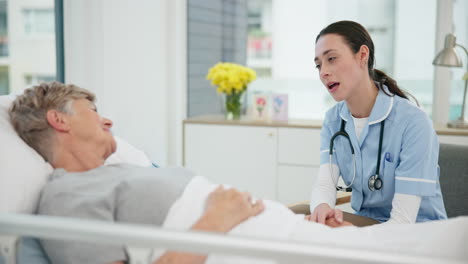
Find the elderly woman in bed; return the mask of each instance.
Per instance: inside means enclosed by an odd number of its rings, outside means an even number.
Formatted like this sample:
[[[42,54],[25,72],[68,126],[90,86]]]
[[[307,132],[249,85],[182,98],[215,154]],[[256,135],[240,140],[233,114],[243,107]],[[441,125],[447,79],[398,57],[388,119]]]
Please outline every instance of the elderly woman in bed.
[[[159,169],[122,164],[103,166],[104,160],[116,150],[116,143],[110,131],[113,122],[98,115],[92,93],[76,86],[57,83],[45,83],[27,90],[15,100],[10,110],[11,121],[19,136],[55,168],[51,179],[42,191],[38,212],[41,214],[155,225],[171,228],[200,230],[261,237],[272,239],[286,239],[326,243],[358,245],[379,249],[391,242],[396,246],[390,250],[398,252],[463,256],[464,250],[454,247],[447,248],[444,238],[449,233],[452,244],[466,240],[466,232],[438,233],[430,232],[435,227],[422,225],[403,227],[388,231],[401,236],[390,236],[384,231],[362,232],[356,227],[333,229],[327,226],[306,221],[303,215],[296,215],[279,203],[272,201],[253,200],[250,195],[233,189],[216,185],[184,169]],[[128,260],[124,248],[96,244],[43,240],[42,244],[53,263],[122,263]],[[226,263],[230,257],[220,256],[206,256],[154,250],[154,263]],[[449,229],[453,224],[447,221],[442,228]],[[343,225],[330,220],[329,225],[334,226]],[[438,246],[436,251],[433,246],[425,247],[424,243]],[[462,219],[465,229],[467,225],[466,219]],[[243,264],[252,260],[242,259]],[[422,245],[415,249],[414,244]],[[233,263],[240,263],[239,258]]]

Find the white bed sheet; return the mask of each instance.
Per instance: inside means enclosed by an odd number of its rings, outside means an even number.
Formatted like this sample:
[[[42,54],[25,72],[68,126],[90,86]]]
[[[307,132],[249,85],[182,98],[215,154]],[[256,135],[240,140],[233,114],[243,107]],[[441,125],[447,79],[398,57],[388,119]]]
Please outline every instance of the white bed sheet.
[[[266,200],[265,204],[266,208],[264,212],[247,220],[230,231],[228,235],[237,235],[280,240],[287,240],[308,243],[319,243],[332,247],[344,246],[359,249],[367,249],[379,252],[393,252],[397,254],[428,256],[445,259],[468,261],[468,252],[465,247],[468,240],[468,217],[461,217],[448,220],[414,224],[377,225],[363,228],[355,227],[331,228],[323,225],[305,221],[303,215],[296,215],[286,207],[278,202]],[[189,184],[181,197],[171,208],[163,226],[171,229],[188,230],[203,213],[206,199],[211,191],[218,187],[202,177],[195,177]],[[206,263],[229,264],[233,263],[253,264],[276,263],[272,261],[232,256],[224,256],[211,254]],[[160,249],[154,251],[153,259],[157,259],[165,250]],[[335,254],[341,254],[338,250]]]

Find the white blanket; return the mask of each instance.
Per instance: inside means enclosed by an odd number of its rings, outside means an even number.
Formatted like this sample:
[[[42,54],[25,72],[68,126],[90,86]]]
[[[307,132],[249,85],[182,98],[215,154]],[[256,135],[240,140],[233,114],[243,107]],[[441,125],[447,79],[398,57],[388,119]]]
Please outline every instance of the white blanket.
[[[332,228],[304,220],[304,215],[296,215],[286,207],[278,202],[265,200],[265,210],[256,217],[252,217],[235,227],[229,234],[252,237],[305,242],[330,245],[330,247],[337,247],[341,246],[380,251],[438,257],[456,260],[468,260],[468,253],[466,245],[468,238],[468,217],[457,218],[448,220],[416,224],[377,225],[363,228],[354,227]],[[165,220],[163,227],[172,229],[187,230],[198,220],[203,213],[207,196],[218,186],[201,177],[195,177],[187,186],[183,194],[172,206]],[[248,258],[236,256],[224,256],[212,254],[207,259],[207,264],[257,264],[276,263],[273,261]],[[153,259],[157,259],[165,250],[154,250]]]

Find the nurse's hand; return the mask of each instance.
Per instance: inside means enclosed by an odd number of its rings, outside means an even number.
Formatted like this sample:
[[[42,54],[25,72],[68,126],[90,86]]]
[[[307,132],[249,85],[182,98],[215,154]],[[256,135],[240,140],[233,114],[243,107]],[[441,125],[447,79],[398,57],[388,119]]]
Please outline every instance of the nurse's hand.
[[[339,224],[343,223],[343,212],[339,209],[335,209],[331,208],[328,204],[324,203],[320,204],[315,208],[313,212],[307,220],[323,224],[326,224],[326,220],[330,218],[334,218]]]
[[[349,226],[355,226],[351,223],[346,221],[341,222],[343,223],[338,223],[335,218],[328,218],[325,224],[330,227],[335,228]]]

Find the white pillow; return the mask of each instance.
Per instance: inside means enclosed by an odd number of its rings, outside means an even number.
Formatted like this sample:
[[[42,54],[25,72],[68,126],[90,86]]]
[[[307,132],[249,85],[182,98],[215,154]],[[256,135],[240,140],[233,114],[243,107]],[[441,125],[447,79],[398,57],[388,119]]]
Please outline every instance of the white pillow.
[[[127,163],[136,165],[141,166],[152,166],[152,163],[144,152],[136,148],[124,140],[114,135],[116,142],[116,151],[106,160],[105,165],[120,163]]]
[[[46,163],[42,157],[25,143],[16,133],[9,120],[8,110],[15,96],[10,95],[6,96],[0,96],[0,212],[7,213],[34,213],[36,209],[41,189],[47,181],[49,176],[53,170],[49,163]],[[116,153],[110,156],[105,164],[124,163],[129,163],[142,166],[151,166],[151,162],[144,153],[116,136],[117,148]]]
[[[46,182],[53,169],[43,158],[25,143],[15,132],[9,120],[8,109],[15,97],[13,96],[0,96],[0,212],[13,213],[31,213],[35,211],[39,195],[42,187]]]

